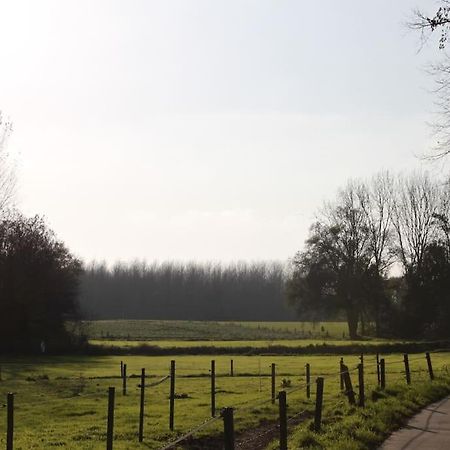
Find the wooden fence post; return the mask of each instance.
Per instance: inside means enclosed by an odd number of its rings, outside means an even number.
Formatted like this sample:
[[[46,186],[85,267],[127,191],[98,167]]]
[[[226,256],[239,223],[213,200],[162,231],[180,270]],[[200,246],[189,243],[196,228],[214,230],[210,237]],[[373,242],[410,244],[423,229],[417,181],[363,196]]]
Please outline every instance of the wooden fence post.
[[[222,414],[224,425],[224,450],[234,450],[234,427],[233,412],[233,408],[227,407],[222,410]]]
[[[122,389],[124,397],[127,393],[127,364],[124,364],[123,367],[123,376],[122,381],[123,389]]]
[[[344,370],[343,374],[344,378],[345,390],[345,394],[347,395],[349,403],[352,405],[356,404],[355,398],[355,394],[353,390],[350,374],[346,365],[344,365],[343,368]]]
[[[365,354],[361,353],[359,358],[360,360],[360,362],[363,366],[364,364],[364,355]]]
[[[343,375],[344,369],[343,371],[344,361],[342,357],[340,359],[340,363],[339,367],[340,367],[339,373],[340,377],[340,390],[343,391],[344,389],[344,379]]]
[[[144,415],[145,393],[145,381],[146,383],[145,376],[145,368],[141,368],[141,375],[140,396],[140,404],[139,425],[139,442],[143,442],[143,435],[144,419]]]
[[[306,396],[309,400],[310,396],[311,389],[310,382],[311,384],[310,373],[310,364],[308,363],[307,362],[305,366],[306,372]]]
[[[405,369],[405,376],[407,384],[409,385],[411,384],[411,380],[410,371],[408,354],[405,353],[403,356]]]
[[[275,363],[272,363],[271,366],[271,390],[272,404],[274,404],[276,399],[276,367]]]
[[[359,391],[359,406],[364,408],[365,404],[365,397],[364,376],[364,367],[362,363],[358,365],[358,381],[359,387],[358,385]]]
[[[430,378],[430,380],[434,380],[434,376],[432,364],[430,354],[429,352],[426,352],[426,357],[428,369],[429,374]]]
[[[7,433],[6,450],[13,450],[14,432],[14,393],[8,393],[7,396]]]
[[[316,397],[315,412],[314,425],[314,429],[316,432],[320,431],[321,427],[322,410],[323,402],[324,377],[318,377],[316,380]]]
[[[215,395],[216,391],[215,386],[215,360],[211,360],[211,371],[210,369],[211,375],[211,417],[215,417]]]
[[[380,388],[384,390],[386,386],[385,369],[385,360],[383,357],[380,361]]]
[[[107,450],[113,450],[114,426],[114,414],[115,392],[115,387],[109,387],[108,392],[108,404],[107,427],[107,447],[106,445]]]
[[[233,377],[234,375],[234,362],[232,358],[230,361],[230,376]]]
[[[380,381],[381,383],[380,376],[380,364],[379,353],[376,353],[376,360],[377,374],[377,378],[378,386],[380,386]]]
[[[279,438],[280,450],[287,450],[287,412],[286,395],[286,391],[280,391],[278,395],[279,403],[279,425],[280,431]]]
[[[175,403],[174,405],[175,395],[175,360],[171,360],[170,373],[170,387],[169,408],[169,427],[172,432],[174,428],[174,409]]]

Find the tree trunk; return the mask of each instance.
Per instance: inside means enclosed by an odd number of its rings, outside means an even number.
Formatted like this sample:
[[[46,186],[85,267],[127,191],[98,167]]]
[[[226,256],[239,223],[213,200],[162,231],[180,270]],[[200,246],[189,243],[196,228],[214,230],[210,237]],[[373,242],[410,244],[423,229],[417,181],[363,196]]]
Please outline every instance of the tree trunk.
[[[366,335],[366,324],[365,319],[363,314],[361,312],[361,319],[360,317],[361,327],[361,335],[364,336]]]
[[[358,320],[358,316],[357,312],[352,309],[348,309],[347,312],[347,320],[349,331],[350,340],[351,339],[357,339],[358,337],[357,332]]]

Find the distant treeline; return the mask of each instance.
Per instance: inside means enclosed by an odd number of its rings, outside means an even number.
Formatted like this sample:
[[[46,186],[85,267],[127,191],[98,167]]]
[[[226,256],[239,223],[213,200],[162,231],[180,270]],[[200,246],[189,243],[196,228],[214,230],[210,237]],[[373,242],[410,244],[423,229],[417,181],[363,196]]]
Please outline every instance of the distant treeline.
[[[119,263],[110,268],[100,263],[93,263],[86,267],[81,279],[80,305],[83,315],[90,319],[157,319],[180,320],[294,320],[296,314],[286,306],[284,290],[287,275],[285,265],[275,262],[217,264],[213,263],[181,263],[177,262],[155,263],[135,262],[128,264]]]

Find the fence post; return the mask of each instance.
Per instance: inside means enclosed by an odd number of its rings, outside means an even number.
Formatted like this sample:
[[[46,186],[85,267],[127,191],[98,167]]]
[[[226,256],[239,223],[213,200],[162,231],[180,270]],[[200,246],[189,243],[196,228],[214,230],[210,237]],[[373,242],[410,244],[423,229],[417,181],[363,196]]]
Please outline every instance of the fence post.
[[[234,362],[232,358],[230,361],[230,376],[233,377],[234,375]]]
[[[306,395],[309,400],[310,397],[310,391],[311,393],[310,384],[310,364],[308,363],[307,362],[305,366],[306,372]]]
[[[343,374],[344,378],[345,390],[345,394],[347,395],[349,403],[352,405],[356,404],[355,398],[355,394],[353,390],[350,374],[346,365],[344,365],[343,368],[344,370]]]
[[[211,360],[211,409],[211,417],[215,417],[215,390],[216,392],[215,385],[215,360]]]
[[[108,392],[108,404],[107,427],[107,447],[106,445],[107,450],[113,450],[114,415],[115,387],[109,387]]]
[[[280,450],[287,450],[287,412],[286,395],[286,391],[280,391],[278,395],[279,403],[279,421],[280,433],[279,438]]]
[[[322,410],[323,402],[324,377],[318,377],[316,380],[316,397],[315,412],[314,425],[314,429],[316,432],[320,431],[321,427]]]
[[[276,367],[275,363],[272,363],[271,366],[271,390],[272,404],[274,404],[276,399],[276,391],[275,393],[276,387]]]
[[[428,367],[429,377],[430,375],[430,380],[434,380],[434,376],[431,359],[430,354],[429,352],[426,352],[426,358]]]
[[[359,358],[360,360],[360,362],[363,366],[364,364],[364,355],[365,354],[361,353]]]
[[[343,375],[344,369],[343,371],[344,361],[342,357],[340,359],[340,363],[339,367],[340,367],[339,371],[340,379],[340,390],[343,391],[344,389],[344,379]]]
[[[363,363],[358,364],[358,368],[359,398],[359,406],[364,408],[365,404],[365,397],[364,376],[364,368]]]
[[[7,433],[6,450],[13,450],[14,430],[14,393],[8,393],[7,396]]]
[[[123,378],[123,361],[120,361],[120,377]]]
[[[171,360],[170,373],[170,387],[169,408],[169,427],[172,432],[174,428],[174,414],[175,386],[175,360]]]
[[[140,396],[140,405],[139,426],[139,442],[143,442],[143,438],[144,416],[144,412],[145,390],[145,368],[141,368],[141,375]]]
[[[234,450],[234,429],[233,412],[233,408],[227,407],[222,410],[222,414],[224,425],[224,450]]]
[[[125,396],[127,393],[127,364],[124,364],[123,367],[123,376],[122,380],[123,388],[123,395]]]
[[[380,361],[380,388],[384,390],[386,386],[385,371],[385,360],[383,357]]]
[[[405,369],[405,376],[407,384],[410,385],[411,383],[411,378],[410,374],[409,361],[408,354],[405,353],[403,356]]]
[[[380,364],[379,353],[376,353],[376,360],[377,374],[377,378],[378,386],[380,386]]]

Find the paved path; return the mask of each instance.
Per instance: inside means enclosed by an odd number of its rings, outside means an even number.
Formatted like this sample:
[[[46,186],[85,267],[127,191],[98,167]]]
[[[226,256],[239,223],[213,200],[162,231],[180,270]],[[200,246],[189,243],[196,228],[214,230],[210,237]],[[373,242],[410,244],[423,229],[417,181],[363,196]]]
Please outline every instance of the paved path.
[[[425,408],[410,420],[406,426],[390,436],[380,448],[380,450],[450,450],[450,396]]]

